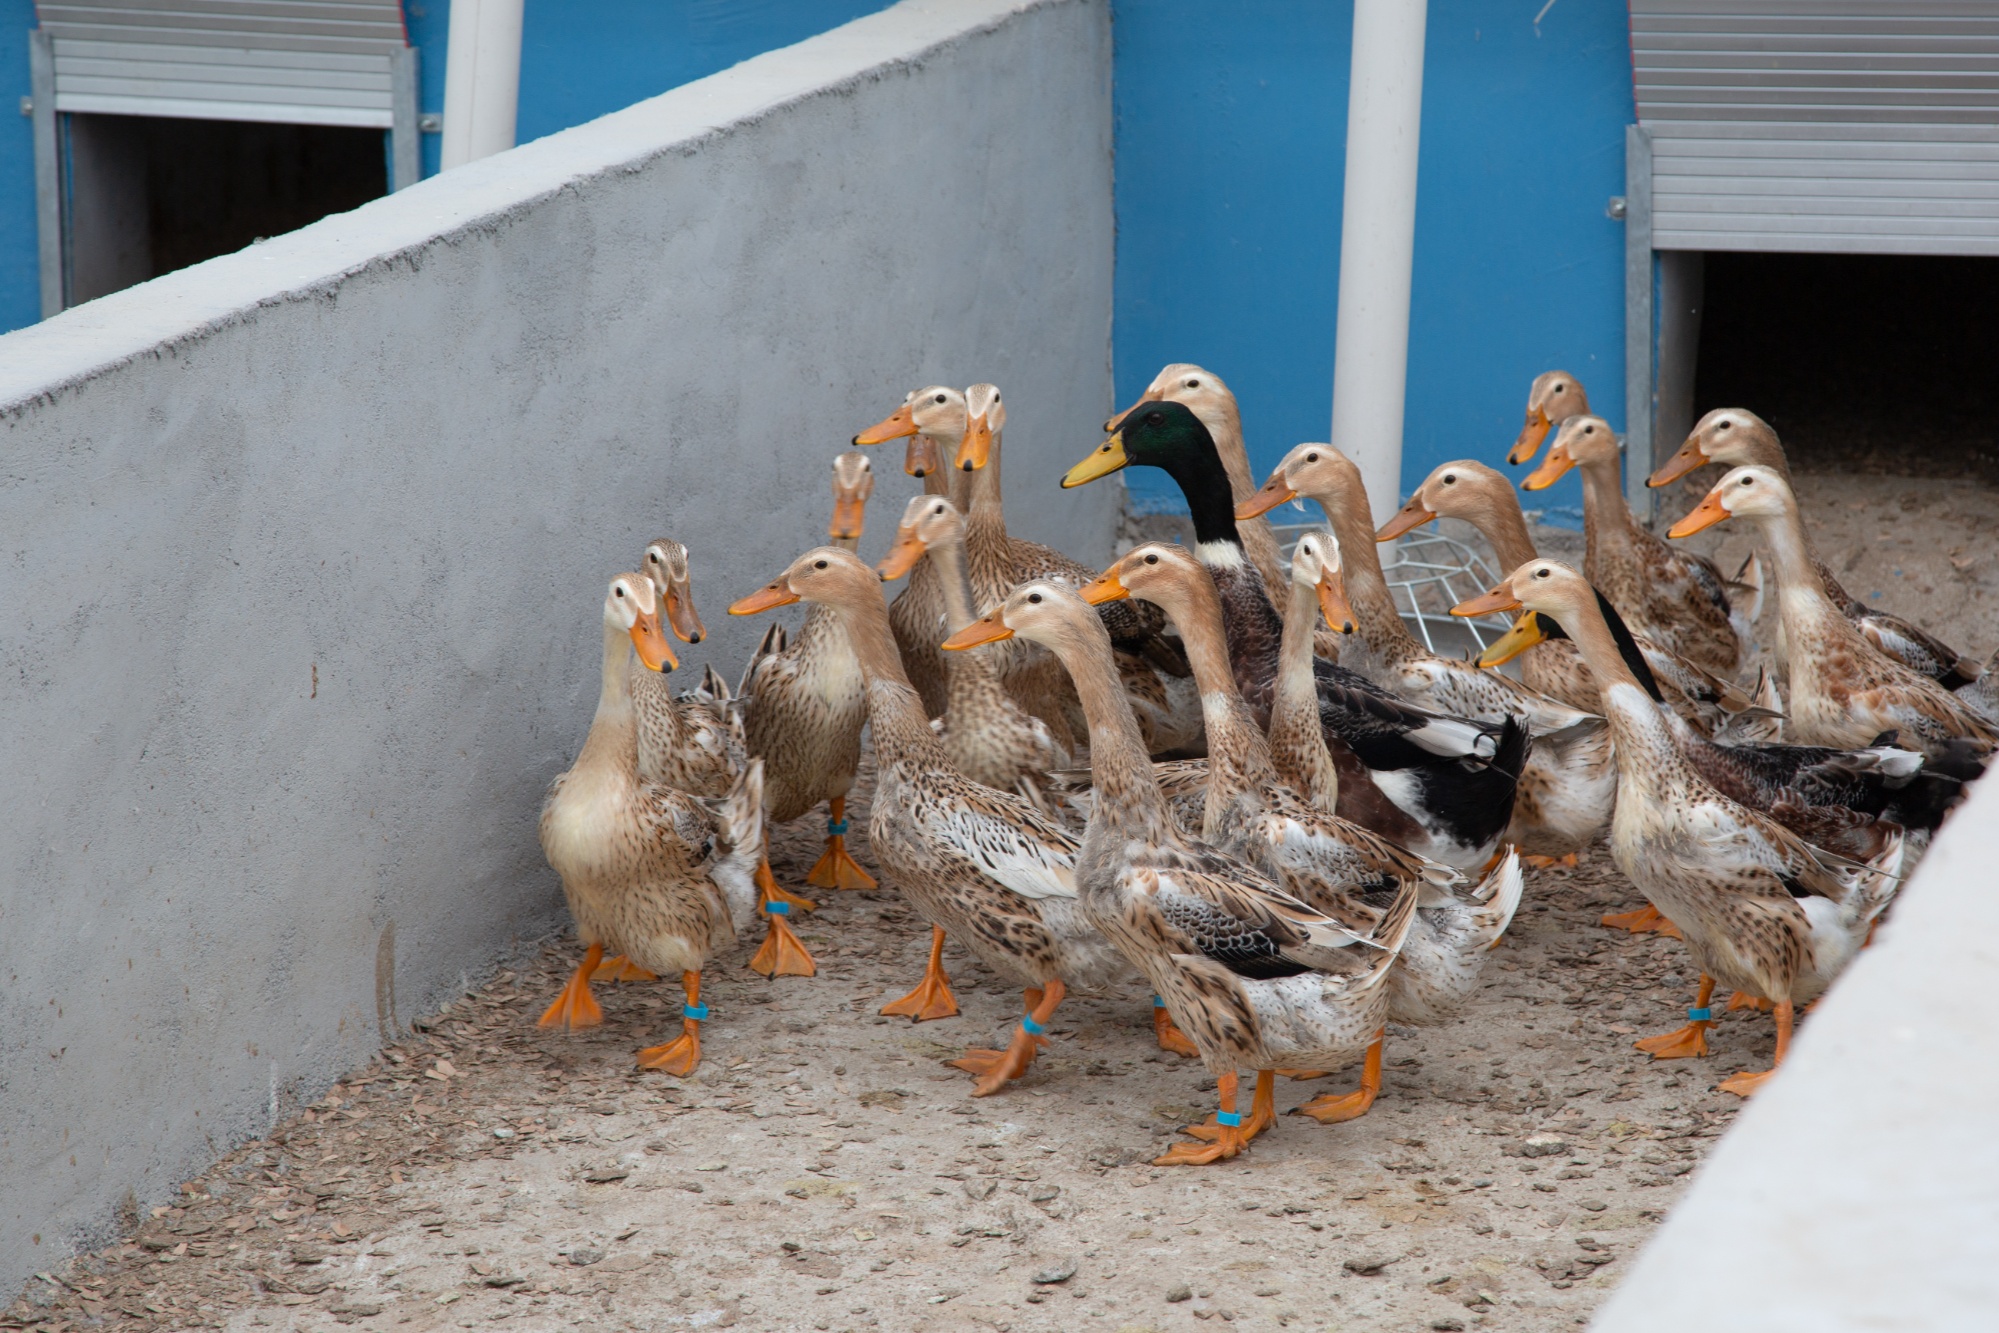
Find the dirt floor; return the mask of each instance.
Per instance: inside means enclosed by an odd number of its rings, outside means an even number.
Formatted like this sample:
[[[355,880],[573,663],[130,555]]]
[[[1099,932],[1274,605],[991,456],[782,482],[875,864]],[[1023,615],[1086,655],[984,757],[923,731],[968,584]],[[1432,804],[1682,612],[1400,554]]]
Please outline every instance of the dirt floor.
[[[1386,1091],[1365,1119],[1331,1128],[1287,1117],[1238,1161],[1194,1170],[1150,1166],[1178,1128],[1213,1109],[1212,1085],[1194,1064],[1155,1050],[1144,988],[1073,999],[1056,1014],[1052,1049],[1004,1095],[973,1101],[967,1076],[942,1065],[967,1045],[993,1045],[1019,1011],[1019,997],[954,949],[947,956],[964,1014],[917,1027],[873,1012],[919,977],[928,931],[893,891],[831,894],[800,929],[821,963],[817,978],[765,981],[744,969],[747,946],[719,960],[706,979],[705,1063],[689,1081],[636,1070],[631,1052],[673,1031],[680,996],[663,982],[599,987],[608,1022],[585,1036],[545,1033],[533,1024],[576,958],[573,942],[555,942],[449,1008],[267,1139],[238,1149],[116,1245],[36,1280],[0,1321],[49,1333],[96,1327],[361,1328],[806,1329],[1178,1330],[1217,1320],[1251,1328],[1551,1330],[1584,1324],[1740,1105],[1712,1089],[1728,1073],[1769,1063],[1769,1018],[1742,1010],[1720,1020],[1710,1060],[1656,1064],[1631,1049],[1633,1037],[1677,1026],[1693,980],[1677,942],[1601,930],[1596,917],[1637,901],[1600,847],[1578,869],[1531,871],[1524,908],[1468,1013],[1442,1029],[1391,1031]],[[1999,602],[1988,552],[1999,492],[1958,482],[1811,477],[1802,483],[1820,543],[1857,591],[1949,631],[1980,656],[1999,640]],[[809,819],[776,832],[777,873],[794,886],[817,847]],[[1352,1070],[1315,1083],[1280,1083],[1284,1108],[1354,1079]],[[1721,529],[1722,558],[1739,560],[1744,534]]]

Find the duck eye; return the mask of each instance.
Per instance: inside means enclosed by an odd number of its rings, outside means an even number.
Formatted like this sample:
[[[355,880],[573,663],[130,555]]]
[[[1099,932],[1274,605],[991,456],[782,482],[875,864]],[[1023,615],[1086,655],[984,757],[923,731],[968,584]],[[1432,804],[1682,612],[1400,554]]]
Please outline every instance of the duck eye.
[[[1145,562],[1149,565],[1156,565],[1160,558],[1155,554],[1150,554],[1145,558]]]
[[[815,562],[815,569],[824,569],[828,568],[828,562],[822,559]]]
[[[1545,579],[1550,576],[1550,570],[1545,567],[1536,571],[1536,577]]]
[[[621,598],[625,596],[624,590],[620,587],[614,589],[614,596]]]
[[[1724,431],[1731,428],[1732,422],[1725,419],[1717,424],[1717,430]]]
[[[1154,411],[1147,414],[1146,420],[1152,424],[1158,424],[1163,422],[1163,412]]]
[[[1033,604],[1037,604],[1041,603],[1043,599],[1041,595],[1037,593],[1029,594],[1028,601]]]
[[[1446,485],[1454,484],[1456,479],[1454,474],[1446,474],[1443,480]]]
[[[1745,476],[1740,480],[1739,484],[1742,486],[1748,486],[1752,484],[1752,478]]]
[[[1200,387],[1200,382],[1197,378],[1193,378],[1186,381],[1186,388],[1193,389]]]
[[[947,402],[946,395],[939,393],[941,394],[936,395],[934,401],[939,404]]]
[[[1552,394],[1557,395],[1565,391],[1565,385],[1559,384],[1559,383],[1553,387]]]

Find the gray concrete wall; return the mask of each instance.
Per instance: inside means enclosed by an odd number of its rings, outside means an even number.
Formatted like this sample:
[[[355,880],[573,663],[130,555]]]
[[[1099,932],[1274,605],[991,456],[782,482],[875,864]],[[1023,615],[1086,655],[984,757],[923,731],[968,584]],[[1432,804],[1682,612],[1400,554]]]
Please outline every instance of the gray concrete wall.
[[[595,697],[602,590],[659,533],[688,541],[711,640],[685,657],[737,671],[760,624],[730,621],[723,608],[825,532],[830,455],[920,383],[994,380],[1007,391],[1009,508],[1017,529],[1095,561],[1108,556],[1117,488],[1056,489],[1059,472],[1095,444],[1110,401],[1112,235],[1108,9],[1102,0],[911,0],[891,10],[256,247],[107,297],[0,340],[0,744],[0,1298],[239,1140],[368,1056],[396,1016],[430,1008],[518,942],[561,924],[561,898],[534,837],[539,799],[581,741]],[[867,549],[877,551],[913,483],[884,466]]]
[[[1999,1063],[1999,900],[1992,871],[1999,849],[1999,784],[1987,778],[1977,786],[1940,835],[1875,939],[1803,1025],[1784,1069],[1747,1107],[1592,1327],[1598,1333],[1984,1333],[1999,1326]]]

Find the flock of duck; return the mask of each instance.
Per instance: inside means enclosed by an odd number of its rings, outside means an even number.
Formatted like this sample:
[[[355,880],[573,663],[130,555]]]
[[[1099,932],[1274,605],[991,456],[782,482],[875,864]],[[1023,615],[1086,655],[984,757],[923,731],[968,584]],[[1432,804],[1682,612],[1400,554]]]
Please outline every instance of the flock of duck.
[[[928,968],[915,988],[880,1011],[926,1021],[958,1012],[942,955],[947,935],[1025,989],[1025,1010],[1004,1050],[973,1049],[956,1062],[988,1096],[1028,1069],[1065,994],[1140,974],[1151,985],[1158,1044],[1201,1061],[1218,1082],[1219,1110],[1159,1161],[1193,1165],[1232,1157],[1274,1120],[1273,1077],[1362,1062],[1360,1087],[1298,1108],[1324,1124],[1364,1115],[1378,1091],[1385,1024],[1441,1024],[1462,1009],[1523,895],[1522,863],[1568,858],[1600,836],[1650,906],[1604,923],[1681,937],[1702,976],[1684,1028],[1636,1043],[1658,1059],[1704,1055],[1715,986],[1774,1013],[1782,1063],[1796,1006],[1819,996],[1863,945],[1919,850],[1999,741],[1999,679],[1914,625],[1854,600],[1812,552],[1776,433],[1746,410],[1712,411],[1649,483],[1660,487],[1711,461],[1731,469],[1668,534],[1677,539],[1730,519],[1753,525],[1764,548],[1734,578],[1642,527],[1625,504],[1617,438],[1565,372],[1539,376],[1509,462],[1524,465],[1554,435],[1526,490],[1581,469],[1587,510],[1583,570],[1538,555],[1509,480],[1473,460],[1439,466],[1377,534],[1357,467],[1329,444],[1299,444],[1257,489],[1232,393],[1206,369],[1170,365],[1061,483],[1077,487],[1131,465],[1163,469],[1185,493],[1196,545],[1143,543],[1100,572],[1007,533],[999,483],[1005,409],[994,386],[922,388],[854,444],[907,440],[905,471],[922,481],[878,567],[855,556],[874,476],[866,453],[837,457],[829,543],[805,552],[730,614],[808,604],[795,639],[772,624],[733,690],[710,669],[696,690],[672,693],[673,643],[702,640],[685,547],[660,539],[606,593],[600,702],[580,755],[549,791],[539,831],[588,952],[541,1022],[575,1028],[601,1021],[591,982],[683,976],[682,1032],[636,1054],[640,1066],[685,1075],[700,1061],[701,969],[764,915],[766,936],[749,965],[770,977],[815,971],[787,917],[815,905],[777,885],[765,855],[766,826],[828,806],[825,850],[805,882],[829,890],[875,886],[842,837],[866,727],[878,766],[867,829],[878,867],[933,926]],[[1474,524],[1510,575],[1454,612],[1518,618],[1476,662],[1442,657],[1415,640],[1397,612],[1374,547],[1444,515]],[[1297,539],[1287,567],[1266,513],[1299,498],[1320,504],[1330,523]],[[1766,580],[1763,551],[1777,587],[1771,667],[1743,687]],[[1747,1096],[1767,1073],[1737,1074],[1721,1088]],[[1239,1109],[1237,1075],[1256,1072],[1248,1111]],[[1519,656],[1518,679],[1490,669]]]

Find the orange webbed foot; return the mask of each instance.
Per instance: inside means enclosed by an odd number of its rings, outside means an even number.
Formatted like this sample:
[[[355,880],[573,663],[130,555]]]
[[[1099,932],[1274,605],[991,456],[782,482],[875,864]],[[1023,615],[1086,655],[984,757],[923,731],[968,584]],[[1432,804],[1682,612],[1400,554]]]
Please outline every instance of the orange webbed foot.
[[[1159,1049],[1185,1057],[1199,1057],[1198,1049],[1177,1025],[1162,1001],[1155,997],[1152,1015],[1156,1041]]]
[[[637,1051],[636,1058],[639,1067],[682,1076],[690,1075],[701,1060],[701,1047],[698,1033],[690,1023],[687,1031],[671,1042]]]
[[[1767,1012],[1774,1009],[1774,1001],[1741,991],[1734,991],[1725,1007],[1726,1012],[1741,1009],[1748,1009]]]
[[[1280,1067],[1270,1072],[1294,1081],[1310,1081],[1328,1076],[1331,1071],[1301,1068]]]
[[[959,1011],[941,962],[945,933],[941,928],[933,927],[931,952],[924,976],[916,988],[902,997],[883,1006],[878,1013],[889,1016],[907,1016],[918,1022],[955,1016]]]
[[[1680,1028],[1666,1033],[1640,1039],[1632,1044],[1635,1048],[1649,1054],[1656,1060],[1703,1057],[1711,1054],[1705,1036],[1707,1022],[1692,1022]]]
[[[597,970],[603,951],[601,945],[593,944],[554,1002],[545,1010],[538,1021],[540,1027],[558,1027],[571,1030],[598,1025],[603,1021],[602,1010],[591,991],[591,978]]]
[[[1635,934],[1651,932],[1677,939],[1684,938],[1678,927],[1648,904],[1645,908],[1633,912],[1607,915],[1601,918],[1600,925],[1607,928],[1623,929]]]
[[[781,902],[767,905],[769,930],[764,941],[748,964],[751,969],[767,977],[816,975],[816,963],[803,943],[791,929],[783,912],[768,909],[784,907]]]
[[[788,911],[815,911],[818,905],[816,901],[789,893],[778,885],[766,861],[761,861],[754,873],[754,878],[762,896],[760,906],[775,902],[783,904]]]
[[[1359,1089],[1340,1095],[1326,1094],[1295,1108],[1294,1113],[1309,1117],[1321,1124],[1335,1124],[1359,1118],[1368,1112],[1381,1090],[1384,1029],[1377,1032],[1366,1052]]]
[[[1719,1091],[1747,1098],[1759,1090],[1777,1072],[1774,1068],[1768,1070],[1738,1073],[1722,1081],[1718,1086]]]
[[[878,883],[845,850],[844,838],[847,828],[844,798],[834,798],[829,804],[830,817],[827,826],[828,835],[822,855],[807,876],[806,882],[815,887],[849,890],[875,889]]]
[[[1578,863],[1578,855],[1574,851],[1558,858],[1539,855],[1522,855],[1521,863],[1524,867],[1535,868],[1574,868]]]
[[[1246,1145],[1265,1130],[1274,1128],[1277,1122],[1274,1101],[1274,1076],[1278,1071],[1259,1072],[1250,1115],[1240,1127],[1241,1142]],[[1224,1131],[1231,1127],[1221,1125],[1218,1113],[1202,1124],[1186,1127],[1182,1132],[1202,1141],[1219,1142]]]
[[[1195,1143],[1176,1143],[1162,1156],[1153,1160],[1153,1166],[1184,1166],[1205,1165],[1235,1157],[1243,1151],[1245,1140],[1241,1128],[1229,1126],[1216,1126],[1217,1133],[1214,1141]],[[1185,1132],[1208,1129],[1206,1124],[1189,1127]]]
[[[972,1092],[975,1097],[989,1096],[1003,1089],[1007,1083],[1021,1076],[1032,1064],[1040,1049],[1048,1044],[1045,1026],[1067,991],[1061,980],[1051,980],[1043,989],[1026,989],[1025,999],[1028,1012],[1016,1025],[1005,1051],[970,1050],[959,1060],[950,1062],[952,1066],[976,1074],[979,1078]]]
[[[633,962],[623,954],[603,960],[593,972],[591,981],[620,982],[642,982],[659,980],[657,975]]]

